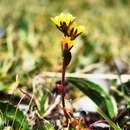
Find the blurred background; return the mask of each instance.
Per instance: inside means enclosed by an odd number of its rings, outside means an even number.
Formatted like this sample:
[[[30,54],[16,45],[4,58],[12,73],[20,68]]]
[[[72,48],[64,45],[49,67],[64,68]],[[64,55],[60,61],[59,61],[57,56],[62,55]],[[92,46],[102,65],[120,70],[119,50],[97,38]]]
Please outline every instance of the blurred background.
[[[77,72],[72,74],[70,79],[65,84],[66,98],[69,104],[74,105],[74,110],[79,111],[82,107],[84,111],[96,112],[95,107],[92,103],[85,95],[86,95],[96,103],[98,107],[105,108],[112,118],[117,120],[121,128],[130,129],[130,120],[129,115],[124,118],[116,116],[121,113],[120,112],[125,110],[130,102],[130,80],[127,82],[123,80],[121,74],[130,74],[130,0],[0,0],[0,129],[4,129],[5,125],[13,127],[13,123],[16,123],[16,129],[20,129],[25,115],[15,117],[17,109],[7,103],[3,102],[4,101],[17,105],[26,115],[30,125],[35,130],[40,127],[45,126],[43,121],[41,126],[41,117],[35,115],[35,110],[32,101],[34,97],[34,103],[37,107],[39,114],[43,115],[50,106],[50,104],[54,104],[55,99],[57,98],[58,92],[57,87],[60,82],[59,77],[55,77],[55,73],[48,73],[51,72],[61,72],[62,55],[61,52],[60,43],[62,38],[62,34],[56,27],[50,18],[60,14],[61,13],[70,13],[77,18],[76,21],[77,23],[85,26],[85,31],[76,40],[76,44],[72,49],[72,59],[70,64],[67,69],[67,72]],[[80,76],[88,78],[81,74],[92,74],[89,79],[104,87],[96,86],[91,82],[83,80]],[[93,113],[88,113],[90,118],[90,124],[98,120],[99,119],[103,119],[98,115],[98,119],[94,115],[94,119],[91,119]],[[116,74],[116,77],[111,78],[112,74]],[[109,74],[105,79],[103,74]],[[26,120],[23,125],[28,126]],[[52,112],[52,117],[49,118],[55,120]],[[73,79],[76,75],[78,79]],[[104,105],[105,100],[108,105]],[[54,113],[60,112],[59,109]],[[50,76],[43,75],[47,73]],[[129,75],[127,75],[127,80],[129,79]],[[20,126],[17,127],[18,121]],[[70,98],[73,101],[70,103]],[[50,97],[51,93],[53,97]],[[28,114],[28,108],[30,111]],[[11,117],[8,115],[11,113]],[[119,121],[123,119],[121,123]],[[49,102],[48,104],[44,102]],[[130,106],[128,112],[130,111]],[[126,126],[127,123],[129,127]],[[3,115],[7,113],[7,115]],[[21,129],[25,130],[29,129]]]
[[[76,46],[72,49],[72,53],[73,57],[68,69],[69,72],[92,73],[130,73],[130,65],[129,61],[130,57],[130,6],[130,0],[64,0],[0,0],[0,79],[6,82],[14,80],[17,74],[25,75],[25,77],[32,76],[46,71],[61,72],[61,60],[59,60],[61,57],[60,43],[62,36],[61,32],[58,31],[55,26],[50,19],[50,18],[60,14],[62,12],[67,13],[71,13],[72,15],[77,17],[77,22],[85,26],[85,31],[80,37],[76,39]]]

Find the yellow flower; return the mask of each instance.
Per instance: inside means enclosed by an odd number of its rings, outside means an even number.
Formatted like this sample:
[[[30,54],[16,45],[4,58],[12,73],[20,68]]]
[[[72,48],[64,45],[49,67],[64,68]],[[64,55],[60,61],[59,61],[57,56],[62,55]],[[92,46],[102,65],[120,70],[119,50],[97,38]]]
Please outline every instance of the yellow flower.
[[[72,41],[70,37],[64,37],[62,43],[63,49],[64,49],[68,50],[72,48],[75,43],[73,39]]]
[[[74,18],[71,14],[68,13],[68,14],[61,13],[60,15],[50,19],[55,23],[55,24],[58,29],[62,32],[63,32],[64,36],[63,41],[62,39],[62,44],[63,50],[70,51],[70,50],[73,46],[75,44],[74,39],[81,34],[84,30],[84,26],[80,25],[80,26],[77,25],[74,20],[75,20],[75,16]]]
[[[56,25],[59,30],[64,33],[65,37],[67,34],[67,32],[70,26],[73,22],[75,20],[75,16],[74,18],[71,14],[68,13],[68,14],[61,13],[60,15],[50,19],[56,24]]]
[[[85,30],[84,26],[80,25],[79,26],[75,23],[73,23],[68,30],[68,36],[72,38],[70,39],[73,40],[78,36]]]
[[[60,15],[50,19],[58,26],[61,26],[61,23],[65,22],[68,27],[71,21],[72,23],[75,19],[76,18],[71,15],[72,14],[66,13],[68,14],[61,13]]]

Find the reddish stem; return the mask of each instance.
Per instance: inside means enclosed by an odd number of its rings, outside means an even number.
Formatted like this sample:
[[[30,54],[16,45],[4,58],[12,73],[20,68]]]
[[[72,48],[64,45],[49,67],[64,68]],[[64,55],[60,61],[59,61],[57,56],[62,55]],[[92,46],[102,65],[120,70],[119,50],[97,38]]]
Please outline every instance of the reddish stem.
[[[64,59],[63,58],[62,68],[62,72],[61,85],[62,99],[62,105],[64,109],[65,107],[65,103],[64,99],[65,95],[65,89],[64,85],[65,77],[65,73],[66,67]]]
[[[66,122],[68,122],[68,118],[70,118],[70,117],[67,112],[65,108],[65,98],[64,100],[65,94],[65,88],[64,84],[65,78],[65,74],[66,68],[65,59],[63,58],[62,68],[62,72],[61,85],[61,89],[62,99],[62,103],[64,114],[66,118]]]

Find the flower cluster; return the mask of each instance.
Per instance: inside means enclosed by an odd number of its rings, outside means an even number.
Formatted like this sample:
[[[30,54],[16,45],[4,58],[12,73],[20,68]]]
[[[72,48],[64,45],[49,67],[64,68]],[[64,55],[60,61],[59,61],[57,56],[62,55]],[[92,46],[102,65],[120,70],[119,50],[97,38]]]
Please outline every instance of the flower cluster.
[[[55,23],[56,26],[64,35],[62,42],[63,48],[65,50],[70,50],[73,46],[75,43],[74,41],[76,37],[80,35],[84,30],[84,26],[80,25],[80,26],[77,25],[75,21],[76,18],[71,15],[72,14],[67,14],[61,13],[60,15],[50,19]]]

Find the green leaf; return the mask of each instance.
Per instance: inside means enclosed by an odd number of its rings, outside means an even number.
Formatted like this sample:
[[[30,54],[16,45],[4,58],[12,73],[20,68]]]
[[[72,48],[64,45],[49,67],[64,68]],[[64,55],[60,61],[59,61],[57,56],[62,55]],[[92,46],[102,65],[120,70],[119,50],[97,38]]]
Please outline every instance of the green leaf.
[[[19,83],[18,81],[13,81],[15,82],[9,83],[0,82],[0,91],[7,91],[12,89],[12,90],[16,88],[17,88],[17,87]]]
[[[45,111],[45,107],[48,96],[48,92],[49,93],[47,89],[43,88],[43,85],[39,83],[38,84],[38,80],[33,80],[33,92],[36,98],[35,102],[36,100],[36,104],[38,109],[38,114],[40,114],[40,117]]]
[[[104,112],[99,108],[98,107],[98,112],[109,124],[114,130],[121,130],[121,128],[117,125],[119,124],[116,125]]]
[[[10,88],[10,85],[6,83],[0,82],[0,91],[4,91]]]
[[[54,124],[52,123],[46,123],[42,124],[44,130],[54,130]]]
[[[118,86],[117,87],[118,90],[123,93],[127,96],[130,96],[130,87],[129,89],[130,84],[130,80],[126,81],[128,82],[123,83]]]
[[[21,111],[16,107],[6,102],[4,102],[0,101],[0,111],[3,115],[4,119],[7,121],[5,122],[10,122],[10,124],[12,127],[13,128],[17,130],[29,130],[29,127],[28,122],[25,116],[22,111]]]
[[[80,78],[75,78],[69,77],[68,79],[71,83],[77,87],[90,98],[93,100],[98,107],[101,107],[101,105],[106,105],[104,106],[108,113],[109,118],[113,119],[116,116],[117,112],[117,106],[115,102],[113,104],[113,98],[106,93],[102,87],[86,79]]]
[[[39,114],[43,114],[45,111],[45,103],[47,99],[48,95],[48,91],[47,90],[43,90],[42,93],[41,97],[39,97],[39,99],[38,103],[39,101],[38,106]]]

